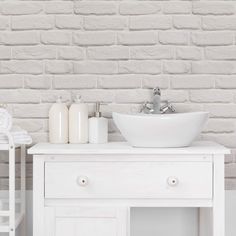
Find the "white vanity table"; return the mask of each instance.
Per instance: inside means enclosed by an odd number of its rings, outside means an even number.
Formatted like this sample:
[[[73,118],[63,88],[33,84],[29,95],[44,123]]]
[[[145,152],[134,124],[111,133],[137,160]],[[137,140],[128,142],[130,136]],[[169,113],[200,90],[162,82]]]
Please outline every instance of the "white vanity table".
[[[130,236],[130,207],[199,207],[199,236],[224,236],[224,155],[229,153],[229,150],[220,145],[210,142],[196,142],[191,147],[183,148],[134,148],[125,143],[113,143],[95,145],[89,144],[79,145],[69,144],[65,145],[47,144],[37,144],[29,150],[29,154],[34,154],[34,184],[33,188],[34,194],[34,236],[95,236]]]

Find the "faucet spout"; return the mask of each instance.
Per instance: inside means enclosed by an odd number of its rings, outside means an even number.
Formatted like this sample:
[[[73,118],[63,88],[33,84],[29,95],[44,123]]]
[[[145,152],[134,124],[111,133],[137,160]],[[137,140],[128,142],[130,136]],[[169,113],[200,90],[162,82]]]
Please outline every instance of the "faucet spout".
[[[157,87],[153,89],[153,114],[160,114],[161,112],[161,91],[159,87]]]

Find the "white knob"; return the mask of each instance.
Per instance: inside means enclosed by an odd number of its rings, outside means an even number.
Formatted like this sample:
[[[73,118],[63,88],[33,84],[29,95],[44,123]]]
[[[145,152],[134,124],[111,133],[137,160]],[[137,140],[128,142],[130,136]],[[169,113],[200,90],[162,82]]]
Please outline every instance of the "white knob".
[[[89,181],[88,178],[89,177],[84,176],[80,176],[77,178],[77,182],[79,186],[83,187],[87,186]]]
[[[179,181],[177,177],[169,177],[167,180],[168,185],[172,187],[174,187],[178,185],[179,183]]]

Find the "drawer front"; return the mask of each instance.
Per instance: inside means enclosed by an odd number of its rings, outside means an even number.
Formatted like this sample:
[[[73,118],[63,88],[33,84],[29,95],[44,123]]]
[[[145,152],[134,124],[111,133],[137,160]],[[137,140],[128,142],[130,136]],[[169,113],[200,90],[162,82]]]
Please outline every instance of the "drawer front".
[[[45,198],[52,198],[114,198],[173,198],[208,199],[212,198],[212,163],[208,162],[45,162]]]

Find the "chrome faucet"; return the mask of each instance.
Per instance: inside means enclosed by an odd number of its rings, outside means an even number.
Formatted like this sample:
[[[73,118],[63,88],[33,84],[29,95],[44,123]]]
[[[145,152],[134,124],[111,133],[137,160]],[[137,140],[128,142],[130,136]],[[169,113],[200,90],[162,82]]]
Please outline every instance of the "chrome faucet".
[[[159,87],[157,87],[153,89],[153,103],[152,101],[153,105],[153,114],[160,114],[161,112],[161,91]]]
[[[174,113],[175,111],[175,110],[172,104],[171,104],[167,101],[165,101],[161,102],[161,91],[159,87],[157,87],[153,89],[153,99],[152,106],[150,106],[150,103],[146,102],[143,105],[141,109],[141,113],[142,112],[146,114],[159,114],[170,113]],[[165,104],[161,106],[161,103],[163,103]]]

